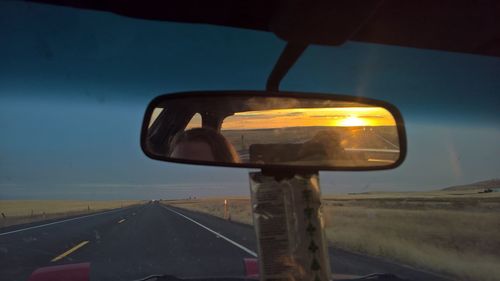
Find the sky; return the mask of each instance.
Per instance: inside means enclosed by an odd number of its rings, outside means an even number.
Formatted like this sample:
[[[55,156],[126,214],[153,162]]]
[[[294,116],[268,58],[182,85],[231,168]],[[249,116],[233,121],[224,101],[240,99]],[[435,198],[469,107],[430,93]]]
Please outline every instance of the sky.
[[[167,163],[149,159],[142,153],[139,144],[139,133],[145,108],[151,99],[161,94],[195,90],[263,89],[267,78],[285,43],[270,33],[204,25],[154,22],[127,18],[111,14],[20,2],[1,1],[0,9],[0,199],[129,199],[177,198],[249,194],[248,169],[208,167]],[[282,83],[282,90],[343,94],[387,100],[397,106],[405,119],[408,138],[408,153],[406,161],[396,170],[371,172],[320,172],[322,193],[429,190],[500,177],[500,78],[500,58],[359,43],[348,43],[340,47],[314,46],[308,48]]]

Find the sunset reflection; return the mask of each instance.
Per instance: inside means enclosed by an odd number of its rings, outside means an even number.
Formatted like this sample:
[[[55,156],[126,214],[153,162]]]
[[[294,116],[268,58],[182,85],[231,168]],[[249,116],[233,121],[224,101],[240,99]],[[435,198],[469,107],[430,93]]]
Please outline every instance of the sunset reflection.
[[[385,109],[380,107],[340,107],[336,108],[299,108],[274,110],[252,111],[238,113],[225,119],[222,126],[222,130],[243,129],[263,129],[293,127],[316,127],[320,126],[337,127],[378,126],[395,126],[395,121],[391,113]]]

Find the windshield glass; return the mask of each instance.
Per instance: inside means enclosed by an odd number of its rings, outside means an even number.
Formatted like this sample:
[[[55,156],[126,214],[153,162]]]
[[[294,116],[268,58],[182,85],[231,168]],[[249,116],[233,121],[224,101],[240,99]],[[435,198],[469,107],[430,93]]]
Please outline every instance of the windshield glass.
[[[139,136],[144,110],[151,99],[160,94],[194,90],[264,89],[266,78],[286,43],[269,33],[213,26],[137,20],[107,13],[12,1],[1,1],[0,9],[0,280],[25,280],[40,267],[90,262],[91,280],[133,280],[153,274],[166,274],[182,277],[246,276],[244,258],[257,258],[258,252],[251,210],[248,170],[175,164],[149,160],[140,149]],[[348,43],[340,47],[310,46],[280,86],[286,90],[354,95],[386,100],[399,108],[405,119],[408,141],[408,154],[405,162],[395,170],[372,172],[321,172],[320,177],[324,222],[331,268],[336,277],[351,277],[383,272],[414,280],[500,280],[500,157],[500,97],[499,58],[358,43]],[[350,127],[365,121],[355,117],[343,120]],[[200,127],[200,117],[195,115],[188,126]]]

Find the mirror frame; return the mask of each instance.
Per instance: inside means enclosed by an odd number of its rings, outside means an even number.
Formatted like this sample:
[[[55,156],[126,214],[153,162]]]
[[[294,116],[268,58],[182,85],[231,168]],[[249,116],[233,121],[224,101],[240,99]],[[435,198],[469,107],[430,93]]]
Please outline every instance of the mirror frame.
[[[386,170],[393,169],[401,165],[405,159],[407,154],[407,140],[404,121],[400,112],[397,107],[387,102],[370,98],[333,94],[317,93],[295,92],[282,91],[278,92],[234,90],[225,90],[221,91],[198,91],[178,92],[169,94],[165,94],[155,97],[148,105],[145,112],[142,124],[140,139],[141,148],[145,155],[152,159],[168,162],[209,166],[229,167],[238,168],[248,168],[298,173],[324,171],[363,171]],[[160,102],[164,102],[167,99],[202,97],[229,97],[233,95],[244,96],[283,97],[309,99],[332,99],[340,101],[364,103],[384,108],[392,114],[395,120],[398,134],[400,149],[400,156],[397,161],[387,166],[359,167],[340,167],[318,166],[301,166],[266,164],[240,163],[225,163],[169,158],[165,156],[159,156],[148,152],[146,145],[149,124],[152,112]]]

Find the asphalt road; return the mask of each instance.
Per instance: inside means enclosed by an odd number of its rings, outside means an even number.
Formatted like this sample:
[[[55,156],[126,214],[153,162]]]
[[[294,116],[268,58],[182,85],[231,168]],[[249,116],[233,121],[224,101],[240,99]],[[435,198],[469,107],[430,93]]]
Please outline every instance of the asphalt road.
[[[181,277],[224,276],[240,276],[244,274],[243,258],[255,256],[256,248],[255,234],[250,226],[230,222],[204,214],[168,208],[160,204],[147,204],[93,215],[52,222],[44,222],[16,227],[0,229],[0,280],[25,281],[36,268],[46,266],[82,262],[91,262],[91,280],[131,280],[159,273],[175,275]],[[330,259],[333,273],[363,275],[378,272],[392,273],[402,277],[418,280],[438,281],[447,280],[435,275],[375,258],[330,248]]]

